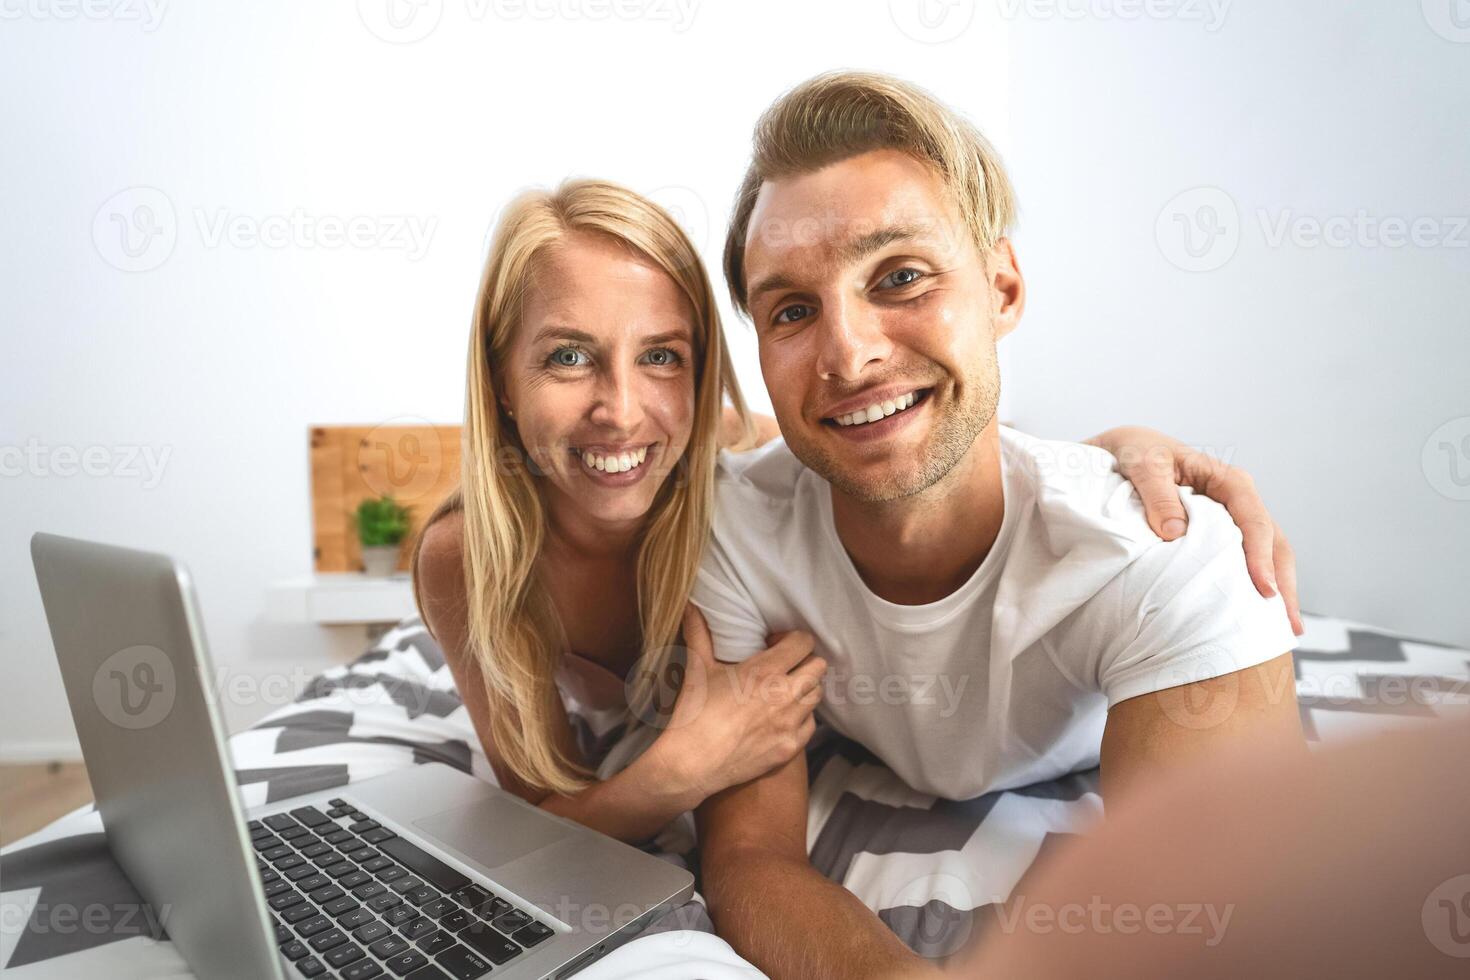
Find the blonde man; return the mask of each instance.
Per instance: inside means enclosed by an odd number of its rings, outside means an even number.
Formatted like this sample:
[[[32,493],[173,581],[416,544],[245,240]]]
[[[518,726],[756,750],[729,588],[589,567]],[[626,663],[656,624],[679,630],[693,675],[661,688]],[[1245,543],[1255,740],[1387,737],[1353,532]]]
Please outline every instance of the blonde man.
[[[711,545],[694,588],[720,660],[741,661],[766,649],[770,633],[806,630],[829,666],[821,717],[871,750],[917,791],[962,800],[1101,764],[1104,794],[1112,801],[1164,769],[1200,765],[1216,750],[1256,738],[1291,753],[1302,749],[1289,652],[1297,643],[1282,597],[1253,588],[1236,529],[1223,508],[1186,491],[1190,533],[1167,543],[1150,529],[1141,503],[1106,455],[1088,446],[1039,440],[998,425],[997,341],[1020,324],[1027,291],[1008,234],[1015,210],[1010,184],[994,150],[969,123],[919,89],[883,75],[844,73],[816,77],[779,99],[757,124],[753,160],[740,191],[726,246],[726,270],[734,301],[755,323],[763,372],[784,439],[743,457],[724,455]],[[713,796],[699,809],[705,890],[718,930],[739,952],[774,977],[864,977],[926,968],[866,906],[812,869],[806,853],[807,785],[804,757],[798,754],[771,774]]]

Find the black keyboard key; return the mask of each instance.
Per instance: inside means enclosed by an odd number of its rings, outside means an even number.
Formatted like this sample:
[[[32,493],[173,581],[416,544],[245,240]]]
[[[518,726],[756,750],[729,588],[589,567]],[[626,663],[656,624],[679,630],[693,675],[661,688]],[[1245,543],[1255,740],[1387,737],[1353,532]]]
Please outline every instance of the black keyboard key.
[[[347,895],[324,903],[321,907],[323,912],[335,918],[353,910],[361,907],[358,901]]]
[[[293,853],[288,853],[286,855],[270,859],[275,868],[280,872],[284,872],[288,870],[305,864],[305,859]]]
[[[274,923],[277,944],[289,943],[292,939],[292,933],[283,925],[278,922]]]
[[[446,897],[440,896],[421,905],[421,911],[426,915],[437,920],[452,911],[463,911]]]
[[[336,855],[337,853],[331,845],[321,840],[319,840],[301,848],[299,852],[304,858],[315,858],[325,854],[331,854]]]
[[[410,905],[401,905],[383,914],[383,918],[392,925],[398,926],[418,917],[417,909]]]
[[[373,898],[366,903],[369,908],[381,914],[386,911],[402,905],[402,900],[398,895],[388,892]]]
[[[361,839],[370,844],[378,845],[385,841],[396,838],[395,834],[385,828],[379,827],[365,832],[360,835]]]
[[[274,910],[279,912],[304,901],[303,896],[293,890],[288,893],[275,896],[268,901],[268,905]]]
[[[439,919],[439,924],[442,928],[451,932],[456,932],[477,921],[469,912],[463,909],[454,909]]]
[[[506,912],[511,911],[513,907],[504,899],[497,897],[492,897],[489,901],[473,910],[481,917],[487,919],[492,919]]]
[[[279,880],[280,876],[275,870],[268,867],[261,868],[260,877],[262,883],[267,884]],[[258,865],[262,863],[257,859]]]
[[[268,833],[264,837],[253,839],[252,844],[253,849],[264,857],[264,852],[278,848],[285,847],[285,842],[279,837]],[[280,852],[281,854],[290,853],[289,849]]]
[[[407,941],[395,935],[389,935],[370,944],[368,948],[375,956],[385,959],[405,951],[410,947]]]
[[[442,891],[454,891],[472,883],[466,876],[410,842],[399,837],[374,842],[379,849],[405,866]]]
[[[322,867],[322,871],[334,879],[339,880],[355,873],[358,869],[349,861],[343,860],[339,862],[328,866]]]
[[[294,924],[319,914],[318,910],[309,903],[304,902],[283,912],[282,917],[287,923]]]
[[[263,890],[265,895],[268,899],[289,890],[291,887],[290,883],[281,879],[277,875],[277,879],[263,885]]]
[[[344,799],[340,798],[333,798],[328,801],[328,804],[333,807],[347,807],[348,805]]]
[[[534,921],[512,934],[511,938],[528,948],[536,945],[552,935],[554,931],[542,923]]]
[[[387,891],[386,886],[376,881],[371,881],[353,889],[352,894],[359,899],[364,901],[382,894]],[[340,880],[345,882],[345,878]]]
[[[370,944],[386,936],[391,935],[391,929],[383,922],[375,920],[363,925],[354,931],[353,935],[356,940],[365,944]]]
[[[389,886],[393,891],[401,895],[405,895],[409,892],[425,886],[421,879],[405,874],[406,875],[393,880]]]
[[[359,870],[355,870],[338,879],[338,885],[345,889],[352,889],[372,881],[371,877],[366,873]]]
[[[354,841],[357,839],[354,835],[345,830],[340,829],[322,836],[321,840],[334,846],[342,844],[345,842]]]
[[[389,860],[383,857],[378,851],[370,847],[364,846],[354,850],[348,850],[343,852],[348,859],[360,865],[365,865],[370,862],[379,861],[385,862]],[[375,870],[373,867],[367,870]],[[380,867],[385,865],[377,865]]]
[[[322,975],[326,971],[326,967],[315,957],[310,957],[296,962],[296,967],[298,971],[308,978]]]
[[[406,899],[416,905],[421,906],[441,897],[439,892],[427,885],[421,885],[403,892]]]
[[[473,883],[452,893],[450,897],[465,908],[473,908],[493,898],[493,894],[479,884]]]
[[[281,945],[280,950],[281,954],[293,962],[306,956],[311,952],[305,945],[298,940],[292,940]]]
[[[328,817],[335,819],[350,815],[351,809],[344,807],[335,806],[326,811]]]
[[[294,854],[293,850],[287,844],[280,843],[278,838],[277,843],[273,846],[263,849],[259,852],[261,858],[273,862]]]
[[[298,883],[298,887],[306,893],[316,903],[321,904],[343,896],[345,892],[339,887],[333,884],[324,876],[318,875]]]
[[[376,872],[376,875],[380,881],[387,882],[391,882],[404,877],[408,874],[407,869],[390,863],[390,866]]]
[[[296,821],[292,819],[289,815],[283,813],[281,814],[276,814],[265,817],[262,822],[264,826],[268,827],[278,832],[297,826]]]
[[[399,926],[399,933],[410,941],[415,941],[438,930],[433,921],[422,916],[418,916],[413,919],[407,921]]]
[[[304,862],[298,866],[287,869],[282,872],[283,877],[290,881],[294,882],[299,881],[316,873],[317,869],[313,865]]]
[[[340,974],[343,980],[371,980],[384,974],[382,968],[376,961],[369,959],[363,959],[343,969]]]
[[[362,948],[351,943],[333,948],[325,957],[328,964],[334,968],[339,968],[362,958],[366,955]]]
[[[357,822],[349,825],[348,829],[355,834],[359,834],[379,828],[381,826],[378,822],[369,819]]]
[[[502,964],[517,955],[522,950],[518,945],[484,922],[477,922],[458,933],[456,938],[472,948],[494,964]]]
[[[339,927],[350,930],[354,930],[367,923],[374,921],[374,917],[369,910],[360,907],[347,912],[337,919]]]
[[[428,964],[428,959],[422,954],[414,950],[410,950],[394,957],[389,958],[385,961],[388,969],[398,976],[402,977]]]
[[[359,861],[362,870],[372,873],[376,873],[386,868],[394,866],[391,860],[379,854],[371,858]],[[359,860],[350,854],[348,856],[354,860]]]
[[[357,870],[357,866],[340,853],[330,849],[329,852],[313,858],[313,863],[330,875],[334,869],[339,871],[338,877]]]
[[[247,827],[252,833],[263,828],[263,824],[258,820],[251,820],[247,822]]]
[[[332,922],[326,916],[318,915],[300,922],[296,926],[297,933],[304,938],[309,938],[332,928]]]
[[[317,827],[331,822],[330,818],[314,807],[303,807],[291,810],[290,815],[300,822],[308,827]]]
[[[532,921],[529,915],[519,910],[512,910],[493,920],[492,924],[499,930],[508,935],[523,927]]]
[[[475,980],[491,970],[491,964],[483,957],[462,945],[457,945],[451,949],[438,955],[436,961],[439,966],[449,972],[457,980]]]
[[[341,945],[347,942],[347,936],[340,930],[334,928],[309,940],[309,945],[319,953]]]
[[[294,823],[292,826],[284,830],[280,831],[279,835],[283,840],[291,841],[299,839],[304,835],[310,838],[310,832],[304,827]]]
[[[409,975],[405,980],[454,980],[449,974],[443,972],[436,966],[430,964],[420,968]]]
[[[432,933],[419,937],[416,941],[417,947],[428,956],[432,956],[451,948],[455,945],[453,937],[442,929],[435,929]]]

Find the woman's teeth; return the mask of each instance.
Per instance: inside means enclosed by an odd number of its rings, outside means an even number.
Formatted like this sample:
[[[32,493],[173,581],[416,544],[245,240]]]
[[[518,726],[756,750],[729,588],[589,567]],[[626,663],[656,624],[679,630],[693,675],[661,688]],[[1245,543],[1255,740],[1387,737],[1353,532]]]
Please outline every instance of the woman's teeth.
[[[915,404],[918,398],[918,392],[911,392],[896,399],[881,401],[862,409],[835,418],[835,422],[840,426],[849,426],[874,422],[908,408]]]
[[[648,447],[644,446],[635,451],[604,455],[585,451],[581,455],[584,463],[589,468],[612,473],[616,473],[628,471],[642,464],[646,459]]]

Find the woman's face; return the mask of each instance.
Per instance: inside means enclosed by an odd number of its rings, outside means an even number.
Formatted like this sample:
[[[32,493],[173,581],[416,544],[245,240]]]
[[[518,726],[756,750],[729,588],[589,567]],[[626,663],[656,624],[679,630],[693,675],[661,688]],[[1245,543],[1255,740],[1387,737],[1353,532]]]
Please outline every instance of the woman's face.
[[[523,444],[543,479],[542,491],[559,514],[576,514],[612,526],[638,521],[649,511],[659,487],[680,459],[690,438],[695,406],[694,315],[690,304],[671,277],[627,246],[607,236],[577,232],[541,256],[527,291],[522,317],[501,370],[498,387]]]

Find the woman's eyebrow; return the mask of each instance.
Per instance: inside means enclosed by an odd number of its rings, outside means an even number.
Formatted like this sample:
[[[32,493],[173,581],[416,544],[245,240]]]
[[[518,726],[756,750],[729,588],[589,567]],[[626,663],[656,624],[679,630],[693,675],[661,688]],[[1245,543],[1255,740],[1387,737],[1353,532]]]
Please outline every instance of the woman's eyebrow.
[[[552,340],[572,340],[591,345],[598,344],[598,339],[587,332],[563,326],[549,325],[539,329],[533,338],[532,344]]]
[[[668,331],[643,338],[644,344],[661,344],[673,341],[681,341],[687,343],[692,343],[689,332],[684,330],[677,330],[675,331]]]

